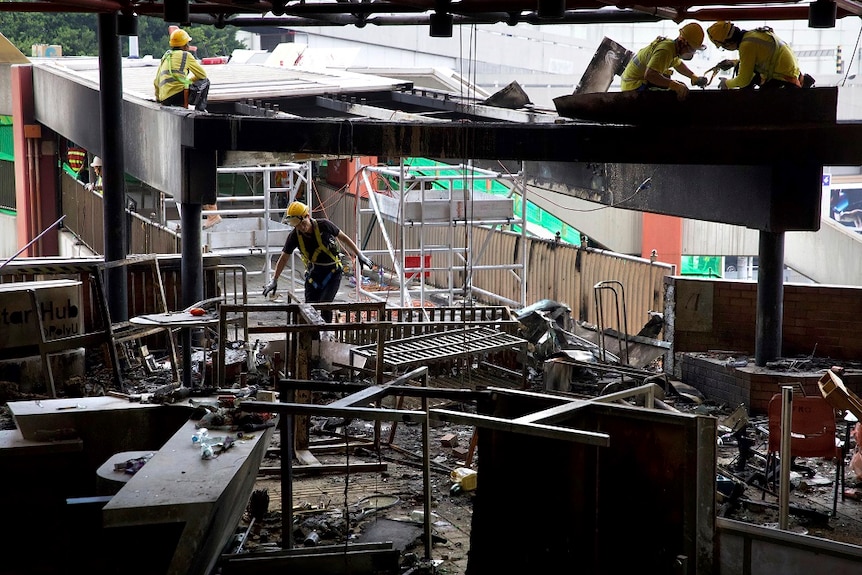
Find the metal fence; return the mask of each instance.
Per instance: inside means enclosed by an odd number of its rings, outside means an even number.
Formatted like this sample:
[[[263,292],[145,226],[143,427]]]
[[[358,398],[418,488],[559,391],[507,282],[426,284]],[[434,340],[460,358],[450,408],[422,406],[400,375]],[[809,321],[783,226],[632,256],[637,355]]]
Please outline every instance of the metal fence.
[[[601,327],[636,333],[649,319],[649,311],[663,311],[664,278],[675,274],[675,266],[643,258],[543,239],[529,238],[524,241],[520,233],[493,230],[475,225],[469,234],[462,235],[469,248],[482,246],[485,261],[516,263],[520,260],[522,250],[526,250],[526,305],[547,299],[570,306],[573,319],[596,324],[604,318],[612,318]],[[452,279],[457,286],[463,286],[466,276],[471,273],[472,297],[481,304],[509,305],[520,300],[520,281],[510,269],[444,269],[433,255],[424,281],[430,285],[445,286]],[[67,218],[64,224],[96,253],[103,253],[102,210],[101,196],[89,192],[71,178],[63,178],[63,205]],[[175,254],[180,252],[180,238],[178,234],[135,213],[129,212],[129,254]],[[355,197],[317,182],[315,186],[319,205],[328,206],[325,215],[352,237],[357,237]],[[419,230],[390,221],[383,221],[389,237],[405,237],[405,246],[420,242]],[[383,234],[374,225],[362,231],[361,249],[386,251]],[[596,298],[596,287],[603,282],[618,282],[623,288],[622,301]],[[423,241],[432,244],[447,244],[450,240],[448,228],[437,227],[424,231]],[[620,307],[624,310],[623,325],[616,321]],[[387,268],[383,257],[375,261]]]

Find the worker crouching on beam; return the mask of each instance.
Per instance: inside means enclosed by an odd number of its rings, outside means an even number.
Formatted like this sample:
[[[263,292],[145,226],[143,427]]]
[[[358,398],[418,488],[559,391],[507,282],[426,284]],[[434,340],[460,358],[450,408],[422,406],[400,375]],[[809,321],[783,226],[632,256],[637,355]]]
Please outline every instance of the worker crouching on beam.
[[[685,84],[671,78],[671,70],[675,70],[690,80],[692,86],[705,86],[708,80],[704,77],[697,75],[686,66],[683,60],[690,60],[696,52],[704,49],[704,32],[699,23],[689,23],[682,27],[676,39],[659,37],[632,57],[622,74],[621,89],[625,91],[641,91],[653,89],[672,90],[680,100],[686,97],[688,89]]]
[[[739,58],[736,63],[736,76],[730,79],[720,78],[719,89],[750,88],[758,87],[763,89],[812,87],[815,81],[810,75],[801,73],[796,57],[789,45],[778,37],[770,27],[762,27],[749,31],[743,30],[728,21],[720,21],[710,25],[707,31],[710,39],[718,48],[729,50],[738,50]]]

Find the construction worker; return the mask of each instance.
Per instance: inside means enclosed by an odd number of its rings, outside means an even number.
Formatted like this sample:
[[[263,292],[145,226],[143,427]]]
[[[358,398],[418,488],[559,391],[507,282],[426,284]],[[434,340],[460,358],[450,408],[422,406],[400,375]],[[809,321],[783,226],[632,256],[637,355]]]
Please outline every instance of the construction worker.
[[[340,286],[343,273],[339,243],[358,259],[360,267],[374,268],[372,260],[365,256],[351,239],[330,220],[312,218],[307,205],[295,200],[287,208],[287,223],[293,227],[287,238],[275,268],[273,277],[263,290],[263,295],[267,296],[276,292],[279,278],[293,252],[298,248],[302,259],[306,266],[304,290],[305,303],[333,302]],[[331,321],[331,312],[320,312],[326,322]]]
[[[813,85],[813,80],[810,76],[801,74],[796,57],[791,48],[768,27],[762,27],[749,31],[743,30],[728,21],[719,21],[708,27],[709,38],[718,47],[727,50],[739,50],[739,60],[735,62],[737,73],[733,79],[721,78],[719,82],[719,89],[750,88],[796,88]]]
[[[90,165],[95,176],[95,181],[87,183],[85,187],[88,191],[92,191],[100,195],[102,194],[102,169],[103,165],[100,157],[96,156],[95,155]]]
[[[192,103],[197,111],[206,112],[208,93],[210,83],[205,70],[190,51],[191,36],[179,27],[171,32],[169,41],[170,48],[161,59],[154,82],[156,100],[163,105],[184,107]]]
[[[690,23],[682,26],[676,39],[659,37],[632,57],[621,75],[621,91],[642,91],[652,89],[672,90],[680,100],[686,97],[688,89],[685,84],[671,78],[672,70],[675,70],[690,80],[692,86],[706,86],[707,78],[694,74],[682,60],[690,60],[697,51],[704,49],[703,40],[705,35],[699,23]]]

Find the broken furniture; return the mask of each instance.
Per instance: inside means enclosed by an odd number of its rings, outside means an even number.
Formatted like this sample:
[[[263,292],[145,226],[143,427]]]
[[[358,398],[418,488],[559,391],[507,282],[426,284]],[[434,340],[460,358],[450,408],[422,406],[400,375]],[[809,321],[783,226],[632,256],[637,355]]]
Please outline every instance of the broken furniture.
[[[195,387],[193,380],[193,371],[190,367],[192,354],[193,342],[192,329],[199,328],[204,330],[205,335],[202,340],[204,357],[200,374],[200,387],[205,387],[206,351],[212,338],[208,335],[208,331],[218,326],[219,317],[210,311],[200,315],[193,314],[191,310],[196,308],[201,309],[202,302],[180,311],[145,315],[133,317],[129,321],[132,325],[141,326],[148,326],[152,328],[165,330],[172,334],[174,329],[181,329],[183,333],[183,360],[182,385],[190,389]],[[176,364],[176,356],[173,363]],[[173,339],[172,335],[168,338]]]
[[[167,313],[169,310],[158,256],[148,256],[135,257],[105,264],[106,269],[117,266],[121,266],[127,269],[127,284],[130,294],[138,294],[143,304],[148,308],[153,307],[158,313]],[[132,320],[113,322],[114,341],[117,345],[134,340],[140,346],[147,336],[159,334],[165,334],[167,352],[174,382],[179,382],[180,378],[175,338],[170,328],[162,325],[137,323]],[[149,274],[139,273],[137,269],[139,263],[149,263],[151,267]],[[132,363],[131,359],[126,357],[127,366]],[[132,304],[136,307],[137,301]]]
[[[840,460],[842,456],[842,449],[836,445],[836,420],[834,408],[822,397],[793,396],[791,401],[792,411],[790,422],[790,453],[780,453],[782,427],[782,394],[774,394],[769,403],[768,412],[769,433],[766,472],[767,481],[772,477],[774,485],[780,483],[774,479],[777,473],[776,466],[779,457],[793,458],[798,457],[816,457]],[[834,487],[833,516],[836,514],[841,465],[837,463]]]
[[[474,501],[468,573],[556,573],[576,566],[584,572],[714,573],[718,550],[715,538],[715,420],[711,417],[492,387],[475,395],[476,413],[442,409],[396,410],[343,405],[339,407],[290,403],[243,402],[241,409],[251,411],[277,411],[285,418],[299,413],[394,421],[441,421],[478,427],[480,457],[477,490],[482,494]],[[554,525],[537,536],[512,527],[513,521],[526,526]],[[413,392],[429,396],[449,390],[417,388]],[[282,463],[289,459],[289,454],[282,454]],[[427,442],[422,455],[427,459]],[[619,551],[623,540],[626,552]]]
[[[100,259],[23,258],[8,263],[0,273],[0,283],[14,283],[3,288],[7,314],[1,340],[7,340],[0,350],[0,359],[40,356],[48,394],[52,397],[58,396],[51,360],[51,356],[83,349],[107,346],[111,361],[116,385],[122,389],[122,375],[119,368],[110,317],[106,302],[102,275],[103,263]],[[66,278],[73,276],[80,278],[75,285],[70,284],[68,279],[46,284],[34,280],[54,276]],[[23,297],[17,301],[11,295],[13,291],[20,291]],[[17,307],[11,307],[15,300]]]

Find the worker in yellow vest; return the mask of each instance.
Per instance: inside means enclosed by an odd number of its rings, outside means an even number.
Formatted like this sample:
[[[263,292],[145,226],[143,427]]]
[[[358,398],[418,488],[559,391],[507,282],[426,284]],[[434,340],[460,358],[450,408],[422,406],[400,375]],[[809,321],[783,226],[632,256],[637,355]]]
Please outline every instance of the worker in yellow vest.
[[[673,69],[690,80],[692,86],[706,86],[707,78],[697,75],[686,66],[683,60],[690,60],[697,51],[703,50],[704,31],[699,23],[690,23],[682,26],[676,39],[658,37],[652,43],[638,51],[627,64],[621,76],[621,91],[672,90],[680,100],[687,96],[688,89],[685,84],[670,78]]]
[[[738,50],[739,58],[736,62],[736,76],[730,79],[722,78],[719,84],[719,89],[750,88],[758,87],[765,89],[810,87],[815,82],[811,76],[801,73],[795,54],[788,44],[779,38],[770,27],[762,27],[749,31],[743,30],[728,21],[720,21],[709,26],[707,32],[712,42],[718,47],[729,51]]]
[[[198,112],[206,112],[208,93],[210,83],[205,70],[190,51],[191,36],[184,30],[177,28],[171,32],[169,40],[170,48],[162,57],[154,81],[155,95],[156,99],[160,104],[168,106],[184,106],[188,97],[188,104],[193,104]]]
[[[343,273],[340,245],[344,246],[350,254],[356,257],[361,267],[373,268],[375,263],[363,254],[353,241],[330,220],[322,218],[312,218],[308,206],[301,202],[295,200],[287,208],[287,223],[293,227],[287,238],[275,268],[273,277],[263,290],[263,295],[268,296],[276,292],[279,278],[295,250],[299,249],[301,257],[306,266],[304,290],[305,303],[330,302],[334,300],[340,286]],[[322,317],[326,322],[331,322],[331,312],[321,312]]]

